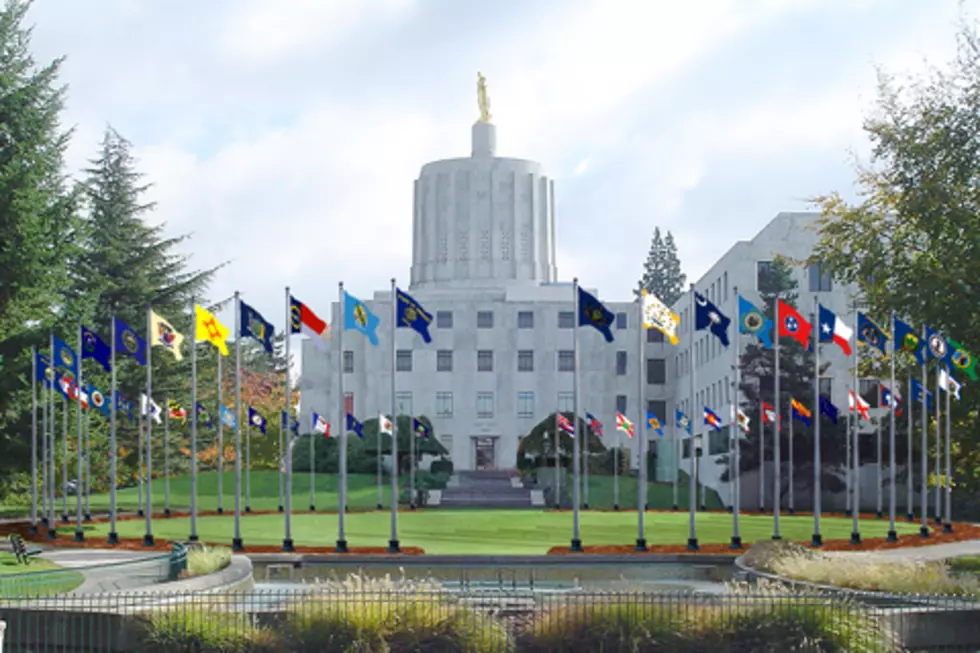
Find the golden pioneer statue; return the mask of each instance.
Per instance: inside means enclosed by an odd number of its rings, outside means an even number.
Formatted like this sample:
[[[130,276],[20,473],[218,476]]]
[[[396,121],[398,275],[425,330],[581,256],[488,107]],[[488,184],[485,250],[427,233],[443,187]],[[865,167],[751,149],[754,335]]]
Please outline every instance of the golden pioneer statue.
[[[487,90],[486,79],[479,71],[478,73],[477,88],[478,104],[480,111],[480,115],[479,122],[488,123],[491,121],[490,106],[490,102]]]

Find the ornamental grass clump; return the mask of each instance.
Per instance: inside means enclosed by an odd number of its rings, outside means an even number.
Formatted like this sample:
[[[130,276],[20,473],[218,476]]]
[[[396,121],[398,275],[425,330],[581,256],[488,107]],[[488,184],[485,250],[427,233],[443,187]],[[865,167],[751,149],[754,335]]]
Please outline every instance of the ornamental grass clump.
[[[232,551],[226,547],[218,547],[196,546],[189,549],[187,555],[187,566],[183,577],[195,577],[214,573],[223,569],[231,563]]]
[[[204,653],[270,653],[279,650],[272,632],[256,627],[248,615],[184,605],[155,611],[145,616],[139,650],[144,653],[171,653],[175,651],[194,651]]]

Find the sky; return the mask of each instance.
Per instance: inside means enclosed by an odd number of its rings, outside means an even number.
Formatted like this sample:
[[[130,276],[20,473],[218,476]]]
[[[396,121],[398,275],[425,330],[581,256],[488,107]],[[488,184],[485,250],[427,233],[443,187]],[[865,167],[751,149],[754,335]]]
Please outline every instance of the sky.
[[[693,0],[687,3],[640,0],[208,0],[99,0],[36,0],[27,20],[34,25],[33,51],[39,64],[66,55],[60,80],[69,86],[64,124],[75,129],[66,164],[76,174],[93,158],[108,124],[130,141],[156,207],[147,219],[165,225],[167,235],[191,234],[182,250],[198,270],[225,263],[208,292],[211,300],[228,298],[235,290],[281,329],[284,318],[284,286],[326,319],[340,280],[353,295],[369,297],[395,277],[407,288],[411,261],[412,184],[429,160],[468,156],[471,124],[478,118],[475,88],[477,70],[486,75],[500,155],[537,160],[555,181],[559,278],[577,277],[609,300],[627,300],[640,277],[654,226],[675,234],[684,271],[695,280],[737,241],[751,238],[780,211],[807,210],[809,197],[835,189],[854,197],[853,161],[869,155],[862,122],[874,106],[877,67],[900,75],[951,59],[959,15],[975,18],[977,2],[866,0]]]

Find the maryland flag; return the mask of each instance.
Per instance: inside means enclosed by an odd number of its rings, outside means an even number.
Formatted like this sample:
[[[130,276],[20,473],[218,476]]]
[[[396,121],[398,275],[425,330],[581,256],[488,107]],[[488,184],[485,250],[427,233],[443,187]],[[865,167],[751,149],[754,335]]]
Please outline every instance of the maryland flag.
[[[168,400],[168,417],[171,419],[178,419],[182,424],[186,422],[188,415],[187,410],[182,407],[174,400]]]
[[[218,348],[222,355],[227,356],[229,352],[226,342],[230,334],[230,330],[218,321],[214,315],[199,305],[195,303],[196,333],[196,342],[208,341]]]

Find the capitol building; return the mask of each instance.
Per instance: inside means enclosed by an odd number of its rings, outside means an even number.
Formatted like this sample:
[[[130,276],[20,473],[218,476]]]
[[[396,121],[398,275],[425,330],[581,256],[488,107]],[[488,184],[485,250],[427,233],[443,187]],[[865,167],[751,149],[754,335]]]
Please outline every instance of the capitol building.
[[[432,421],[436,437],[449,452],[457,470],[515,468],[519,440],[552,412],[574,410],[573,378],[574,270],[560,280],[556,262],[555,185],[538,161],[497,156],[495,127],[487,110],[473,126],[471,155],[425,163],[414,183],[412,263],[409,284],[398,283],[433,316],[428,345],[413,329],[396,329],[395,356],[391,354],[392,289],[355,293],[381,321],[378,347],[360,335],[345,336],[341,353],[335,336],[325,352],[304,340],[302,352],[302,424],[310,424],[312,411],[327,415],[332,424],[342,424],[338,393],[339,356],[343,357],[343,388],[347,410],[363,421],[391,411],[391,374],[395,374],[397,413],[426,416]],[[690,402],[689,293],[672,308],[681,317],[680,344],[674,347],[655,329],[644,332],[644,360],[639,360],[640,323],[635,299],[618,300],[584,282],[584,289],[596,295],[615,316],[612,344],[593,328],[579,328],[580,416],[591,413],[603,423],[605,445],[630,447],[632,469],[637,467],[641,445],[657,453],[656,480],[671,480],[677,459],[677,429],[665,428],[666,438],[642,428],[648,409],[672,427],[675,406],[690,414],[696,432],[708,436],[701,418],[702,403],[727,420],[733,380],[732,357],[707,331],[696,332],[697,402]],[[817,240],[814,213],[782,213],[751,240],[738,242],[694,285],[737,323],[735,287],[749,300],[757,301],[757,274],[777,253],[798,261],[806,259]],[[799,307],[809,313],[815,293],[823,304],[849,318],[847,295],[818,268],[799,267]],[[848,368],[825,346],[830,369],[826,388],[837,404],[846,406]],[[706,456],[701,477],[726,500],[731,489],[719,480],[722,469]],[[635,440],[615,432],[615,416],[619,411],[637,425]],[[330,320],[333,334],[340,332],[339,302],[333,302]],[[725,453],[728,440],[710,439],[710,454]],[[746,483],[742,501],[753,506],[757,496]]]

